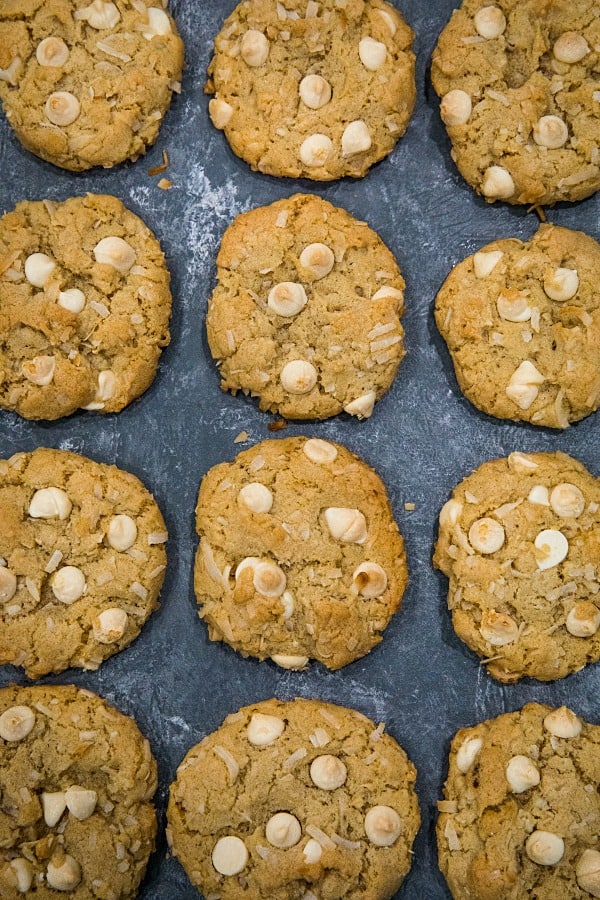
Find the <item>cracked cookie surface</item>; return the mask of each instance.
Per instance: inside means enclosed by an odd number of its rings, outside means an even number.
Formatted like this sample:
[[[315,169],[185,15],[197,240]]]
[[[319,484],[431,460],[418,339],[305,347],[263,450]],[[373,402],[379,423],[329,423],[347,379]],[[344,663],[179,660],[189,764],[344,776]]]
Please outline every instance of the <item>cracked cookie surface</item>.
[[[169,319],[171,310],[170,277],[160,245],[147,226],[115,197],[91,194],[62,201],[23,201],[0,219],[0,405],[30,419],[56,419],[82,408],[104,413],[117,412],[141,395],[153,382],[162,348],[169,343]]]
[[[486,462],[460,483],[441,511],[439,534],[433,564],[449,578],[448,604],[456,634],[486,662],[489,673],[502,682],[511,683],[526,675],[543,680],[555,680],[600,659],[600,480],[591,475],[581,463],[562,453],[515,453],[506,458]]]
[[[0,833],[2,845],[0,856],[0,895],[7,900],[17,900],[25,895],[45,900],[66,894],[74,900],[134,900],[156,838],[156,815],[151,801],[157,786],[156,764],[149,745],[132,718],[125,716],[93,693],[70,686],[49,686],[9,687],[0,690]]]
[[[515,204],[553,204],[562,200],[573,201],[588,197],[600,188],[600,81],[599,77],[600,21],[595,0],[500,0],[492,5],[485,0],[465,0],[442,32],[432,58],[432,81],[441,101],[441,114],[452,143],[452,156],[465,180],[489,201],[502,200]]]
[[[170,103],[173,90],[178,89],[183,63],[183,45],[173,20],[160,4],[147,0],[105,2],[99,0],[4,0],[0,8],[0,95],[7,118],[23,146],[38,156],[65,169],[80,171],[96,166],[109,167],[126,159],[135,160],[156,140],[161,122]]]
[[[460,388],[475,406],[490,415],[561,429],[595,411],[600,403],[600,299],[597,288],[600,267],[600,244],[587,234],[551,225],[542,225],[530,241],[507,239],[495,241],[458,264],[449,275],[436,298],[435,315],[437,326],[448,346]]]
[[[240,215],[225,233],[217,259],[218,282],[208,305],[207,330],[211,353],[219,365],[222,389],[258,396],[260,408],[294,419],[325,418],[345,411],[362,419],[371,415],[375,403],[391,385],[404,354],[402,316],[404,282],[395,259],[378,235],[369,226],[314,195],[298,195]]]
[[[66,451],[38,449],[31,453],[21,453],[0,462],[0,502],[3,514],[0,518],[0,664],[22,665],[31,678],[62,671],[70,666],[97,669],[102,661],[129,645],[138,635],[144,623],[158,605],[158,595],[165,575],[167,532],[159,509],[151,494],[134,475]]]
[[[519,900],[527,896],[547,900],[585,900],[600,896],[600,853],[598,849],[600,806],[597,787],[600,779],[600,727],[584,722],[565,706],[556,710],[533,702],[522,709],[459,731],[452,741],[447,779],[437,825],[439,863],[455,900]]]
[[[411,847],[420,822],[418,802],[413,787],[417,772],[399,745],[363,715],[353,710],[313,700],[278,701],[274,699],[243,708],[228,717],[220,728],[189,751],[180,767],[170,793],[168,839],[191,880],[205,895],[230,900],[245,897],[296,900],[319,897],[323,900],[387,900],[397,891],[411,865]]]
[[[381,633],[400,604],[407,581],[404,547],[382,481],[367,464],[338,444],[299,437],[265,441],[242,453],[232,462],[214,466],[202,481],[196,513],[197,530],[201,538],[195,564],[195,589],[201,616],[208,623],[210,639],[224,641],[243,654],[272,660],[285,668],[302,668],[313,658],[334,670],[366,654],[381,641]]]
[[[414,54],[411,49],[413,33],[395,7],[381,0],[346,0],[343,5],[333,0],[251,0],[239,4],[225,23],[215,42],[215,54],[208,70],[207,92],[215,95],[208,108],[214,125],[223,130],[234,152],[257,170],[273,175],[327,181],[345,176],[362,177],[375,162],[389,154],[407,127],[415,102]]]

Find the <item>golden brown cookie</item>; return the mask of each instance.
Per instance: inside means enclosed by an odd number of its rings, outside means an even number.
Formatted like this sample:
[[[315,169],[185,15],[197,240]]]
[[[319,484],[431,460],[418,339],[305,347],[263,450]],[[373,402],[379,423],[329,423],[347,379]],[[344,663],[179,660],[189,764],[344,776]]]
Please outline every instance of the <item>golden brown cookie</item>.
[[[156,764],[149,745],[132,719],[117,711],[96,695],[74,686],[46,686],[26,687],[13,686],[0,690],[0,833],[3,841],[0,857],[0,896],[6,900],[17,900],[25,896],[48,900],[67,895],[74,900],[97,898],[134,900],[155,843],[156,817],[151,801],[157,786]]]
[[[136,477],[113,466],[101,464],[71,452],[39,448],[32,453],[19,453],[0,463],[0,664],[23,666],[30,678],[61,671],[71,666],[95,669],[106,659],[130,644],[138,635],[146,620],[158,605],[157,599],[164,578],[166,530],[157,502]]]
[[[493,5],[486,0],[464,0],[443,31],[432,59],[432,81],[441,98],[441,114],[452,142],[452,155],[463,177],[490,202],[501,199],[514,204],[552,204],[564,200],[581,200],[600,188],[600,83],[598,79],[598,53],[600,45],[600,22],[594,0],[498,0]]]
[[[156,140],[162,119],[169,106],[173,90],[178,90],[183,64],[183,45],[173,20],[158,0],[113,0],[4,0],[0,5],[0,96],[8,120],[22,144],[33,153],[63,168],[78,171],[100,165],[108,167],[127,159],[136,160]]]
[[[365,224],[316,196],[299,194],[239,216],[225,233],[217,260],[218,283],[208,304],[207,329],[211,353],[219,365],[222,389],[258,396],[260,407],[294,419],[325,418],[345,411],[361,419],[371,415],[375,402],[389,389],[404,354],[402,316],[404,282],[394,257],[376,233]]]
[[[82,408],[105,413],[120,411],[147,389],[153,381],[162,348],[169,343],[169,320],[171,308],[170,276],[158,241],[144,223],[112,196],[90,194],[61,201],[23,201],[0,219],[0,405],[30,419],[56,419]]]
[[[416,771],[401,747],[370,720],[353,710],[313,700],[278,701],[274,699],[249,706],[228,717],[220,728],[191,749],[180,766],[170,794],[168,839],[192,882],[207,896],[230,900],[286,900],[345,897],[349,900],[389,900],[396,892],[411,866],[411,847],[421,819],[414,787]]]
[[[600,275],[600,246],[590,235],[552,225],[543,225],[530,241],[507,239],[495,241],[458,264],[449,275],[436,298],[435,321],[450,350],[458,383],[470,402],[490,415],[561,429],[595,411],[600,403],[600,295],[597,288]]]
[[[280,666],[298,670],[314,658],[334,670],[362,656],[376,646],[393,613],[399,608],[407,580],[404,548],[383,483],[368,465],[342,446],[318,439],[292,438],[265,441],[241,453],[234,461],[213,467],[202,481],[197,508],[197,530],[201,537],[195,568],[195,589],[202,618],[208,622],[210,639],[225,641],[242,654],[271,659]]]
[[[575,460],[562,453],[513,453],[507,458],[486,462],[461,482],[441,511],[439,535],[433,562],[450,579],[448,601],[456,634],[486,662],[489,673],[502,682],[511,683],[526,675],[543,680],[555,680],[600,659],[600,481]]]
[[[533,702],[518,710],[459,731],[452,741],[447,779],[437,825],[439,864],[455,900],[522,900],[527,897],[542,900],[585,900],[600,896],[600,853],[598,847],[600,812],[598,785],[600,778],[600,727],[584,722],[565,706],[556,710]]]
[[[256,169],[267,174],[325,181],[345,176],[362,177],[374,163],[389,154],[407,127],[415,102],[414,54],[411,49],[413,33],[395,7],[381,0],[318,0],[252,0],[240,3],[226,21],[215,41],[215,53],[208,71],[207,93],[215,95],[208,106],[213,124],[223,130],[234,152]]]

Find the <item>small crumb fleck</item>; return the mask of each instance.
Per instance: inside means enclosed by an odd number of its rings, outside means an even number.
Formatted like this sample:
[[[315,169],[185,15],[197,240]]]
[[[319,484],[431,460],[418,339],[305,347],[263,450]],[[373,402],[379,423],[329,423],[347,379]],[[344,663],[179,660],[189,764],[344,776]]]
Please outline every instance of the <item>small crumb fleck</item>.
[[[174,183],[170,180],[165,178],[161,178],[158,182],[158,187],[163,190],[170,190]]]
[[[288,422],[284,419],[280,418],[268,424],[268,430],[271,432],[276,432],[280,431],[284,429],[288,426]]]
[[[417,505],[413,502],[404,502],[404,507],[406,511],[414,511]]]
[[[152,176],[165,172],[169,165],[169,160],[168,156],[167,151],[163,149],[162,153],[163,157],[163,163],[155,167],[148,169],[148,174]]]
[[[249,437],[248,432],[244,430],[240,432],[239,432],[237,436],[234,438],[234,443],[242,443],[248,441]]]
[[[543,208],[536,204],[534,204],[528,208],[527,212],[535,212],[539,218],[542,223],[547,223],[547,217],[545,212]]]

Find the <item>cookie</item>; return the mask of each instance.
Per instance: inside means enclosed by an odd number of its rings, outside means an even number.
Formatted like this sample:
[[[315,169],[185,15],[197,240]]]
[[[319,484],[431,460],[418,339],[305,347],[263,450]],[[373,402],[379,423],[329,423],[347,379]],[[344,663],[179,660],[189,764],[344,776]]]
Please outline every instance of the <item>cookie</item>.
[[[174,90],[179,91],[183,62],[183,45],[172,18],[157,0],[114,1],[90,0],[3,0],[0,9],[0,96],[7,119],[24,147],[38,156],[65,169],[80,171],[96,166],[110,167],[127,159],[136,160],[156,140],[160,126]]]
[[[458,731],[451,744],[448,775],[437,825],[438,854],[440,866],[455,900],[522,900],[527,897],[548,900],[580,900],[600,896],[600,853],[598,849],[600,802],[597,789],[600,778],[600,726],[585,723],[565,706],[556,709],[533,702],[518,710]]]
[[[222,388],[235,394],[238,390],[259,398],[260,408],[294,419],[325,418],[345,411],[361,419],[370,416],[375,403],[391,385],[404,353],[402,324],[404,282],[394,257],[374,231],[342,210],[313,195],[296,195],[239,216],[225,233],[217,259],[217,285],[208,305],[207,330],[211,352],[219,367]]]
[[[490,203],[500,199],[513,204],[553,204],[559,201],[576,201],[592,195],[600,186],[600,96],[598,77],[598,52],[600,44],[600,22],[594,0],[499,0],[491,6],[486,0],[463,0],[462,6],[454,12],[433,53],[431,72],[434,87],[441,99],[441,115],[452,143],[452,156],[465,180]]]
[[[457,635],[486,662],[489,673],[504,683],[514,682],[527,675],[545,681],[560,678],[600,659],[600,480],[592,476],[579,462],[562,453],[514,453],[505,458],[486,462],[461,482],[441,511],[439,534],[433,562],[449,579],[448,603]]]
[[[214,466],[202,480],[196,513],[197,530],[201,538],[195,565],[195,590],[200,609],[199,616],[207,621],[210,639],[224,641],[247,657],[270,658],[281,667],[302,669],[312,658],[335,670],[366,654],[381,641],[381,633],[400,604],[407,581],[405,552],[384,486],[377,474],[365,463],[342,446],[318,439],[294,438],[265,441],[242,453],[232,462]]]
[[[597,287],[600,274],[600,245],[585,233],[543,224],[530,241],[507,239],[495,241],[458,264],[448,276],[437,297],[435,307],[436,324],[448,346],[460,388],[474,405],[490,415],[553,428],[563,428],[595,411],[600,404],[600,300]]]
[[[94,898],[134,900],[155,843],[156,815],[151,801],[157,786],[157,769],[150,747],[133,720],[119,712],[93,693],[71,686],[13,686],[0,690],[0,776],[2,852],[0,856],[0,897],[15,900],[24,896],[48,900],[67,893],[74,900]]]
[[[378,726],[354,710],[312,700],[281,701],[274,699],[248,706],[227,718],[221,727],[190,750],[180,766],[170,794],[168,839],[189,877],[207,898],[269,900],[337,900],[342,897],[352,900],[388,900],[397,890],[411,866],[411,847],[421,820],[414,786],[416,771],[399,745]]]
[[[0,463],[0,664],[23,666],[29,676],[35,678],[73,666],[96,670],[102,661],[129,645],[138,635],[144,623],[158,605],[157,599],[164,578],[167,532],[155,500],[136,477],[113,466],[98,463],[77,454],[58,450],[38,449],[31,453],[19,453]]]
[[[162,348],[169,343],[169,320],[171,308],[170,277],[158,241],[144,223],[113,196],[89,195],[61,201],[22,202],[0,219],[0,406],[30,419],[56,419],[82,408],[104,413],[117,412],[141,395],[153,381]]]
[[[233,151],[257,170],[271,175],[327,181],[345,176],[363,177],[374,163],[387,156],[405,131],[415,103],[415,57],[411,50],[413,34],[397,9],[383,0],[347,0],[342,5],[336,0],[251,0],[239,4],[227,19],[215,42],[215,53],[208,70],[207,93],[215,95],[208,107],[214,127],[223,130]]]

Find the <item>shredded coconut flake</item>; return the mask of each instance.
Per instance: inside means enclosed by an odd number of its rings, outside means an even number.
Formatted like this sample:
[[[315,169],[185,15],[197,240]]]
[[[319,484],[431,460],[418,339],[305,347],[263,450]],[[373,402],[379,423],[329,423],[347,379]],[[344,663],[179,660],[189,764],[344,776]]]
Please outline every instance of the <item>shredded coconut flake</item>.
[[[320,727],[316,728],[314,733],[309,736],[311,743],[316,747],[322,747],[327,745],[331,740],[329,735],[325,729]]]
[[[55,571],[63,556],[62,552],[58,550],[55,550],[49,559],[45,567],[44,571],[49,574]]]
[[[458,805],[457,801],[442,800],[437,802],[437,807],[439,812],[450,813],[452,814],[458,812]]]
[[[296,762],[303,758],[307,755],[307,751],[305,748],[301,747],[285,759],[282,764],[282,768],[286,770],[290,769],[294,766]]]
[[[104,572],[99,574],[96,578],[96,584],[101,587],[114,579],[114,575],[108,572]]]
[[[446,824],[444,834],[448,841],[448,846],[451,851],[457,851],[461,849],[461,845],[456,831],[452,823],[449,819]]]
[[[222,759],[226,765],[231,779],[231,783],[234,783],[239,773],[239,766],[235,758],[227,749],[220,745],[216,745],[213,749],[216,755]]]
[[[31,596],[36,602],[40,602],[40,595],[39,590],[37,586],[34,581],[29,577],[25,577],[25,584],[28,591]]]
[[[401,341],[401,335],[392,335],[377,341],[372,342],[370,345],[370,349],[371,353],[375,353],[378,351],[383,350],[396,344]]]
[[[316,826],[310,824],[306,826],[305,831],[320,844],[323,849],[330,850],[335,849],[336,845],[332,839],[320,829]]]
[[[266,462],[264,457],[259,455],[254,458],[251,462],[248,467],[249,471],[256,472],[263,468]]]
[[[289,213],[287,210],[282,210],[277,216],[275,222],[275,226],[281,228],[286,227],[288,219]]]
[[[148,591],[143,585],[136,581],[132,583],[131,588],[132,592],[139,596],[141,600],[146,600],[148,595]]]
[[[168,539],[168,534],[165,530],[161,532],[153,532],[148,535],[148,543],[150,546],[165,543]]]
[[[360,842],[356,841],[351,841],[346,839],[334,832],[331,836],[334,843],[346,849],[359,849],[361,846]]]
[[[103,303],[96,301],[92,300],[89,304],[102,318],[107,318],[110,314],[108,307]]]
[[[559,187],[576,185],[581,183],[598,175],[598,167],[594,165],[589,165],[582,168],[580,171],[559,180],[558,185]]]
[[[320,708],[318,711],[322,718],[323,718],[331,725],[338,730],[340,728],[340,724],[335,717],[335,716],[330,713],[325,709]]]
[[[379,323],[368,332],[367,337],[371,340],[382,335],[394,330],[396,326],[394,323]]]
[[[132,58],[129,54],[119,51],[106,41],[100,40],[95,43],[99,50],[109,55],[117,58],[124,62],[128,62],[132,60]]]

